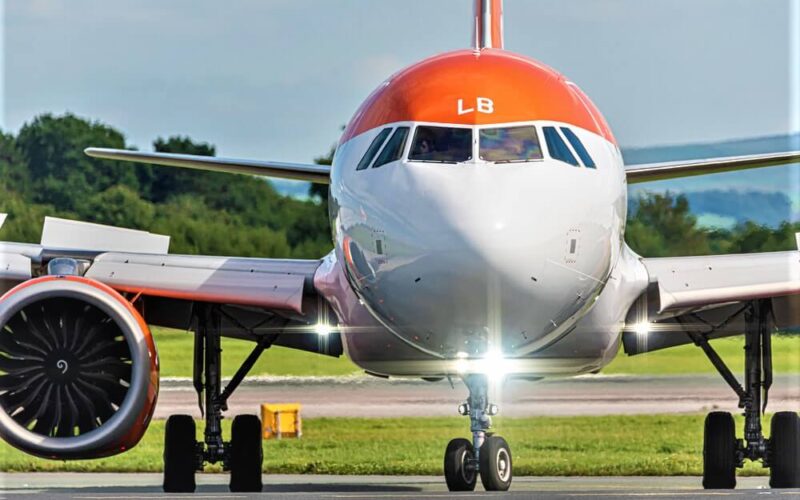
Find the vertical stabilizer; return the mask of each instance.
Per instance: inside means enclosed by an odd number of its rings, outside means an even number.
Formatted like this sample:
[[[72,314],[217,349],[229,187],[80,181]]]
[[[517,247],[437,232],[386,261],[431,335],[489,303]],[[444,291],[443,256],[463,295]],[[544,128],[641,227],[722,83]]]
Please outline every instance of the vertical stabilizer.
[[[502,0],[474,0],[473,31],[473,45],[476,49],[491,48],[503,49],[503,17]]]

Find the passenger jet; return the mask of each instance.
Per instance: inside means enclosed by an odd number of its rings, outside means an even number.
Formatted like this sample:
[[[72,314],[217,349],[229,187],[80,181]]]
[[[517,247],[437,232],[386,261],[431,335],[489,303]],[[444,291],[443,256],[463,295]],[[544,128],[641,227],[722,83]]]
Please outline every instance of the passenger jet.
[[[800,326],[800,251],[695,257],[642,258],[625,245],[628,184],[799,162],[800,151],[626,167],[614,135],[596,106],[573,81],[537,61],[503,49],[502,0],[475,0],[470,47],[431,57],[392,74],[366,99],[345,128],[331,166],[88,148],[89,157],[329,184],[334,251],[316,260],[290,260],[176,255],[168,253],[168,236],[47,217],[40,245],[0,242],[0,435],[11,445],[30,454],[56,460],[107,457],[135,447],[150,423],[159,389],[159,360],[148,325],[186,329],[194,334],[194,382],[205,418],[204,439],[196,443],[194,419],[175,414],[166,421],[163,489],[173,492],[194,492],[196,471],[217,462],[230,472],[231,491],[262,490],[261,424],[255,415],[236,415],[227,439],[220,424],[227,401],[264,349],[277,345],[333,356],[345,355],[366,372],[377,376],[462,379],[470,394],[457,411],[469,420],[470,438],[455,437],[444,450],[443,473],[450,491],[474,490],[478,477],[486,490],[507,490],[512,482],[512,453],[508,442],[490,430],[498,396],[492,381],[504,377],[542,378],[599,372],[623,349],[629,356],[691,343],[703,350],[737,397],[746,421],[738,438],[732,414],[712,411],[705,420],[703,487],[735,488],[737,468],[756,460],[770,469],[772,488],[800,487],[800,423],[796,412],[775,413],[767,439],[761,425],[772,377],[770,336],[775,329]],[[220,337],[252,340],[255,349],[225,387],[221,382]],[[744,334],[745,374],[741,383],[712,348],[710,339]]]

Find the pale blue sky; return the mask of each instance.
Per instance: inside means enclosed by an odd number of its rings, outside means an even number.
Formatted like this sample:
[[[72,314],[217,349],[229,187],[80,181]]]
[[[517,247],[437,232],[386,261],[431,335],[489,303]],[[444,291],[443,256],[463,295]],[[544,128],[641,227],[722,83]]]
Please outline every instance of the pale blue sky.
[[[216,144],[221,155],[306,162],[327,150],[364,97],[391,73],[432,53],[469,46],[471,0],[228,0],[5,0],[5,80],[3,128],[14,131],[38,113],[70,111],[109,123],[124,131],[132,144],[146,150],[157,135],[185,134]],[[798,0],[568,0],[505,0],[506,47],[548,63],[581,85],[605,114],[623,147],[710,141],[786,133],[800,129],[797,92],[798,39],[791,34],[800,25]]]

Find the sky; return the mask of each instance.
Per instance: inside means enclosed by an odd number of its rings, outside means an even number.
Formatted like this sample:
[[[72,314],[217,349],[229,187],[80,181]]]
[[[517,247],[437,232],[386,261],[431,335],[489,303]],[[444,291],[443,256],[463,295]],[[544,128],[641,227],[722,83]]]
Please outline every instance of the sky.
[[[129,143],[147,151],[155,137],[179,134],[215,144],[219,155],[305,162],[327,152],[361,101],[392,72],[435,53],[470,46],[472,0],[169,0],[0,0],[4,4],[3,25],[0,127],[13,133],[39,113],[68,111],[113,125],[125,133]],[[560,71],[581,86],[603,111],[622,147],[706,142],[800,131],[800,0],[570,0],[505,0],[505,48],[536,58]]]

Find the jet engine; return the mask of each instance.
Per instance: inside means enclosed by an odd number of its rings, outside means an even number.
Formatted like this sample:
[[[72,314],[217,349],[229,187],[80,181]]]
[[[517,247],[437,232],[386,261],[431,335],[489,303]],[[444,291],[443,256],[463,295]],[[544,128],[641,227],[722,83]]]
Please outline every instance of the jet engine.
[[[122,452],[136,445],[147,428],[154,409],[158,391],[158,359],[153,339],[144,320],[130,302],[108,286],[86,278],[69,276],[47,276],[22,283],[0,298],[0,436],[10,444],[30,454],[53,459],[76,459],[104,457]]]

